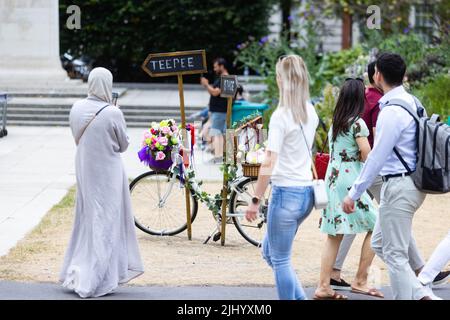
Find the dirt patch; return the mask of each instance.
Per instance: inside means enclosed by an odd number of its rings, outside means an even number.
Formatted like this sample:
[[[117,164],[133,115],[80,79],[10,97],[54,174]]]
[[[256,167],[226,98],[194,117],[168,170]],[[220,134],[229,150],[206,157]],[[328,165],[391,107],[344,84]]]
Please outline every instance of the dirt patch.
[[[197,218],[193,225],[193,240],[188,242],[186,232],[172,237],[164,237],[150,236],[137,229],[140,248],[145,267],[145,273],[131,283],[138,285],[249,285],[274,286],[273,273],[261,257],[259,249],[245,241],[238,233],[233,225],[228,225],[226,246],[222,247],[219,242],[210,242],[204,246],[203,242],[215,227],[215,222],[206,207],[200,204]],[[72,229],[74,198],[75,191],[73,188],[64,199],[48,213],[39,225],[13,248],[8,255],[0,258],[0,279],[5,280],[48,282],[57,282],[59,273]],[[428,197],[416,216],[414,223],[414,233],[419,247],[424,258],[428,258],[436,246],[447,233],[450,227],[449,219],[450,197],[446,195],[434,195]],[[293,264],[304,286],[315,286],[318,280],[320,265],[320,257],[325,237],[318,229],[319,212],[315,210],[300,228],[295,241],[293,253]],[[363,236],[359,235],[355,241],[344,266],[343,276],[348,282],[356,271]],[[388,276],[385,265],[376,257],[371,274],[372,279],[378,279],[378,284],[388,284]],[[221,183],[205,183],[203,187],[207,192],[218,192]]]

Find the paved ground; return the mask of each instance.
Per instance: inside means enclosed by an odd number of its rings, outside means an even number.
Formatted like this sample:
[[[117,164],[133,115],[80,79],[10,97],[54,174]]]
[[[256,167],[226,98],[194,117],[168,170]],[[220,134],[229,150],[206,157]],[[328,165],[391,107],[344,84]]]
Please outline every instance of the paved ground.
[[[274,287],[229,287],[225,286],[183,287],[167,287],[153,286],[149,287],[131,286],[126,286],[120,288],[113,294],[97,299],[112,300],[273,300],[278,298]],[[5,281],[0,281],[0,300],[68,300],[79,299],[77,295],[63,288],[57,284],[39,283],[25,283]],[[450,300],[450,284],[440,288],[434,289],[434,293],[446,300]],[[380,300],[376,298],[346,292],[350,300]],[[381,290],[385,295],[386,299],[391,299],[390,289],[384,286]],[[315,288],[306,288],[307,295],[311,298]]]
[[[74,158],[76,149],[70,131],[69,127],[19,127],[9,126],[8,131],[8,136],[0,139],[0,256],[4,255],[21,239],[38,224],[44,215],[56,204],[61,200],[71,186],[75,184]],[[128,133],[132,143],[122,157],[129,177],[134,178],[148,169],[138,161],[137,154],[141,141],[143,129],[129,129]],[[199,179],[208,180],[219,180],[221,176],[218,166],[204,165],[210,156],[199,152],[195,153],[197,170]]]

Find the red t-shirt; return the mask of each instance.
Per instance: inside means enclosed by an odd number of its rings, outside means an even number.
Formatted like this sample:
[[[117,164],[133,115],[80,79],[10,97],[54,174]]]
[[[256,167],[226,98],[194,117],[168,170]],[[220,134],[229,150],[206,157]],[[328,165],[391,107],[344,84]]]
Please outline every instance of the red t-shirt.
[[[383,95],[380,91],[375,88],[371,87],[366,89],[365,94],[365,105],[364,112],[362,118],[365,122],[370,132],[368,139],[371,148],[373,148],[374,138],[373,134],[373,130],[376,126],[377,118],[380,110],[378,102]]]

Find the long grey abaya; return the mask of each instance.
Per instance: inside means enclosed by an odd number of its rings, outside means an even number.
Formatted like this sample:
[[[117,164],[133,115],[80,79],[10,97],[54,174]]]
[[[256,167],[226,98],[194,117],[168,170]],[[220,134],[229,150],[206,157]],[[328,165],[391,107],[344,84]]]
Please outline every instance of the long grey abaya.
[[[118,107],[111,105],[112,74],[104,68],[96,68],[91,73],[88,80],[89,90],[88,98],[74,103],[70,113],[70,126],[75,140],[77,141],[86,125],[101,108],[108,105],[88,126],[79,140],[76,155],[76,173],[77,187],[75,219],[72,235],[60,276],[60,280],[66,288],[73,290],[82,297],[97,297],[110,293],[121,284],[125,283],[143,273],[143,267],[136,237],[127,177],[120,154],[126,150],[129,144],[124,116]]]

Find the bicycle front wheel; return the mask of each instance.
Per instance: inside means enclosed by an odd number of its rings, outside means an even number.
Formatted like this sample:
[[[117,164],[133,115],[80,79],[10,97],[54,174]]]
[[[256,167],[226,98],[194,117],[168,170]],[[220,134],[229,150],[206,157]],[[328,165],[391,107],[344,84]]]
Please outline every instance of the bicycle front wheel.
[[[237,216],[233,216],[232,219],[235,226],[238,231],[247,241],[256,246],[260,247],[266,231],[268,200],[270,198],[271,190],[271,186],[268,187],[264,196],[261,200],[261,211],[255,221],[251,222],[247,221],[244,214],[247,208],[251,204],[251,199],[255,193],[257,177],[249,177],[240,182],[232,192],[230,196],[230,213],[235,214],[240,214]]]
[[[136,226],[141,230],[149,234],[161,236],[170,236],[178,234],[187,229],[186,214],[186,210],[185,187],[180,187],[180,180],[179,176],[173,177],[172,173],[164,171],[164,172],[149,171],[139,176],[132,181],[130,185],[131,198]],[[190,196],[191,216],[191,223],[194,221],[197,214],[198,204],[191,191],[189,191]]]

